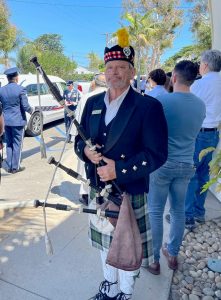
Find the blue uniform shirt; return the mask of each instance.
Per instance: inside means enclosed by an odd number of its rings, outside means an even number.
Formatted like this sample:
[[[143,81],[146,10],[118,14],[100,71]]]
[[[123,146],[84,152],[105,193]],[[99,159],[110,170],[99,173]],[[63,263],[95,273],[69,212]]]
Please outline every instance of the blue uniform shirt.
[[[2,105],[5,124],[5,126],[24,126],[27,122],[26,116],[25,112],[32,113],[32,109],[28,102],[28,99],[26,94],[26,90],[21,86],[14,82],[12,82],[7,84],[7,85],[0,88],[0,101]]]

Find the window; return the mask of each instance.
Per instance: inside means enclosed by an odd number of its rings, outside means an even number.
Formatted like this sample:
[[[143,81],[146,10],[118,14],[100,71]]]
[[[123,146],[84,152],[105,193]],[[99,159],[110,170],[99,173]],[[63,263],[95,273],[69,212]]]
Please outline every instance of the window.
[[[29,96],[31,96],[38,95],[38,91],[37,84],[31,84],[26,87],[28,97]],[[42,83],[41,85],[40,83],[40,93],[41,95],[45,95],[49,93],[49,92],[48,88],[46,84]]]
[[[59,83],[62,88],[63,92],[64,91],[68,88],[67,87],[65,82],[61,82]]]

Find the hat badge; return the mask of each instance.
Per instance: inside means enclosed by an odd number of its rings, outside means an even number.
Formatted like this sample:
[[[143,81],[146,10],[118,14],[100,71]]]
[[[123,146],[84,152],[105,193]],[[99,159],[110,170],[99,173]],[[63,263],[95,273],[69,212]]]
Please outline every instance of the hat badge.
[[[130,56],[131,52],[130,48],[128,47],[124,47],[123,50],[124,55],[128,58]]]

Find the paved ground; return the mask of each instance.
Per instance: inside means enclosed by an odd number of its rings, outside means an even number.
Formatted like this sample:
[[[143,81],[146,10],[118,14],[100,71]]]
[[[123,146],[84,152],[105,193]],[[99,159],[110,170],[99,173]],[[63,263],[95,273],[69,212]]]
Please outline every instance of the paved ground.
[[[49,257],[45,253],[43,216],[41,208],[36,209],[32,207],[34,199],[44,199],[55,167],[48,165],[44,159],[40,159],[37,148],[31,160],[28,155],[23,164],[27,167],[25,171],[14,175],[3,173],[0,198],[0,207],[15,201],[18,208],[7,212],[4,217],[0,219],[0,300],[35,300],[40,299],[61,300],[87,300],[97,292],[99,283],[103,280],[98,251],[90,247],[87,238],[87,215],[74,212],[61,212],[47,208],[47,220],[48,230],[54,249],[54,255]],[[161,262],[162,272],[161,276],[155,276],[142,269],[140,277],[137,282],[133,299],[140,300],[167,300],[169,294],[172,272],[167,266],[163,256]],[[59,169],[56,174],[48,202],[53,203],[68,203],[78,208],[78,197],[79,183]],[[221,204],[211,195],[207,202],[208,217],[215,217],[220,215]],[[68,145],[68,149],[65,153],[63,160],[64,165],[76,169],[76,160],[73,154],[72,145]],[[21,208],[28,200],[31,206],[27,208]],[[168,232],[168,225],[165,223],[165,236]]]

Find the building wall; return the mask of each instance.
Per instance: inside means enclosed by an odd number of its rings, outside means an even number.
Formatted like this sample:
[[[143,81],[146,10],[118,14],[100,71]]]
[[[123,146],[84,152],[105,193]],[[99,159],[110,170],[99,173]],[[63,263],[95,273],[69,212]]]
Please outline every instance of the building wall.
[[[221,4],[221,0],[209,0],[210,12],[212,28],[212,47],[213,49],[217,49],[221,51],[221,36],[220,32],[221,24],[220,20]],[[213,194],[221,201],[221,193],[216,193],[215,191],[216,185],[213,185],[210,189]],[[216,150],[220,150],[221,148],[221,141],[220,141],[218,146]]]
[[[221,5],[221,1],[219,0],[209,0],[210,11],[212,27],[212,31],[213,49],[216,49],[221,50],[221,43],[220,24],[220,19]]]

